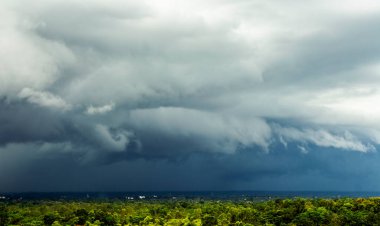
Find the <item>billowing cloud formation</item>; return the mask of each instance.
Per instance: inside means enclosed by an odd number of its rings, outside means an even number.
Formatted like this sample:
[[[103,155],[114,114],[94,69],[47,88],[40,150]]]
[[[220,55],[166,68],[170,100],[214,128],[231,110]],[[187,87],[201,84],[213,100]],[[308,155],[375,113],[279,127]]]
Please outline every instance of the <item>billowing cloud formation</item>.
[[[95,128],[95,132],[98,137],[99,143],[102,146],[107,150],[120,151],[125,151],[126,148],[129,141],[128,140],[128,132],[124,131],[115,134],[111,134],[109,130],[105,126],[101,125],[96,125]]]
[[[359,141],[352,134],[347,131],[341,136],[334,135],[324,130],[313,130],[309,129],[303,130],[299,130],[292,128],[276,128],[278,133],[281,137],[281,139],[285,139],[289,141],[293,141],[310,143],[322,147],[330,147],[347,150],[351,150],[363,152],[366,152],[375,150],[374,146],[370,145],[366,145]],[[286,143],[283,145],[286,146]]]
[[[18,97],[22,99],[26,99],[28,102],[42,106],[47,107],[55,108],[63,110],[68,110],[71,108],[70,104],[66,103],[63,99],[48,92],[40,92],[33,90],[29,88],[26,88],[22,89],[18,96]]]
[[[190,152],[205,151],[228,153],[234,153],[237,149],[258,146],[266,150],[269,146],[268,142],[270,138],[271,129],[263,120],[254,118],[244,121],[234,118],[223,117],[217,114],[181,108],[162,107],[162,108],[134,110],[130,112],[130,122],[132,127],[142,135],[142,145],[147,144],[149,149],[161,149],[165,151],[169,149],[180,151],[185,150]],[[166,140],[162,140],[154,142],[157,138]],[[144,142],[146,138],[148,142]],[[165,142],[161,147],[162,142]],[[178,141],[173,143],[176,139]]]
[[[380,20],[380,4],[370,0],[345,2],[344,6],[335,1],[310,1],[307,5],[302,1],[201,1],[165,0],[158,2],[148,0],[136,1],[56,1],[38,0],[33,2],[5,0],[0,3],[0,144],[3,152],[23,153],[22,149],[51,158],[73,159],[79,163],[117,163],[123,160],[140,161],[161,161],[191,158],[195,156],[222,156],[236,160],[245,155],[255,158],[262,154],[275,157],[279,149],[291,154],[316,157],[318,152],[328,151],[351,155],[374,154],[379,144],[380,124],[380,108],[375,104],[379,97],[379,66],[380,34],[375,28]],[[249,173],[268,169],[263,169],[249,168]],[[15,154],[8,154],[16,161]]]
[[[67,47],[62,43],[52,40],[47,39],[39,35],[35,31],[39,25],[41,26],[40,22],[31,20],[20,12],[16,12],[7,6],[7,2],[3,2],[0,6],[0,50],[0,70],[1,76],[0,95],[14,96],[22,89],[28,87],[39,89],[43,89],[53,84],[56,80],[58,75],[62,69],[73,61],[75,57]]]

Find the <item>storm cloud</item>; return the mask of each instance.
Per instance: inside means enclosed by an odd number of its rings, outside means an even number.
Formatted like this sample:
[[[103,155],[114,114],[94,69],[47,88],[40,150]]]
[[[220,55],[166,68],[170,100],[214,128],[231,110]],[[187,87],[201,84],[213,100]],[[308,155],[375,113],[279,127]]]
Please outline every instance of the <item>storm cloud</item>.
[[[311,177],[317,178],[322,184],[316,189],[380,189],[380,184],[362,180],[354,180],[338,186],[349,175],[378,177],[375,159],[379,159],[377,147],[380,143],[380,107],[376,104],[380,98],[380,33],[377,27],[380,20],[380,4],[373,1],[345,1],[344,5],[338,1],[233,1],[152,1],[148,0],[136,1],[59,1],[36,0],[32,3],[25,1],[1,1],[0,6],[0,176],[2,183],[0,191],[25,190],[30,179],[54,181],[50,184],[32,184],[30,190],[54,190],[66,183],[79,185],[62,187],[67,190],[94,190],[173,189],[270,189],[310,189]],[[95,174],[107,180],[107,186],[96,182]],[[135,180],[136,184],[117,182],[124,177],[128,180]],[[348,168],[353,164],[359,164],[358,172]],[[66,167],[69,176],[62,181]],[[335,166],[333,159],[341,159]],[[81,178],[89,178],[81,183]]]

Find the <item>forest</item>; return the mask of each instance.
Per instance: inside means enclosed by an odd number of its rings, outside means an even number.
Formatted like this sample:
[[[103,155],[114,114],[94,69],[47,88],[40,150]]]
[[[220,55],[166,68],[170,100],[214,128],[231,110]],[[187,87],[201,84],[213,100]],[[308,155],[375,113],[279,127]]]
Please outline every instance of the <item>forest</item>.
[[[321,199],[295,198],[291,199],[275,199],[264,201],[251,201],[247,200],[233,201],[199,200],[119,200],[67,201],[51,201],[47,200],[33,201],[6,201],[0,202],[0,225],[52,225],[56,226],[64,225],[179,225],[189,226],[194,225],[304,225],[310,226],[315,225],[380,225],[380,198],[355,198]]]

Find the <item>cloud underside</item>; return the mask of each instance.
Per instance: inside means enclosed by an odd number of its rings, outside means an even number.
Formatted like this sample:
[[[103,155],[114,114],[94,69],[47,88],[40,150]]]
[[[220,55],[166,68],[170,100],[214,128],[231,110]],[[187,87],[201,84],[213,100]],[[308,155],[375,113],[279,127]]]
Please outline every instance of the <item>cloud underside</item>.
[[[380,68],[380,34],[376,27],[380,19],[380,4],[372,1],[347,1],[344,6],[333,1],[310,1],[308,8],[300,1],[285,2],[267,1],[171,1],[106,1],[50,1],[38,0],[31,4],[25,1],[1,1],[0,11],[0,151],[20,153],[25,150],[38,156],[53,158],[71,158],[81,163],[114,163],[126,160],[136,161],[190,158],[200,155],[237,159],[246,152],[271,156],[281,150],[292,155],[312,156],[320,151],[340,151],[344,154],[361,153],[376,154],[380,138],[380,107],[375,103],[379,100]]]

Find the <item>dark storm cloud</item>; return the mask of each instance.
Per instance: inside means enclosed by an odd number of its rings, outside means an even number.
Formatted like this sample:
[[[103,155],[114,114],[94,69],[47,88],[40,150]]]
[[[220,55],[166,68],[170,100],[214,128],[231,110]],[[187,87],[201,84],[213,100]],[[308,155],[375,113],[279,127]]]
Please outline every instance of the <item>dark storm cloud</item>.
[[[13,174],[1,174],[0,179],[8,182],[2,186],[3,190],[23,191],[27,190],[42,191],[82,191],[167,190],[233,190],[237,189],[276,190],[379,190],[378,182],[379,177],[376,166],[380,156],[376,153],[364,154],[356,152],[345,152],[328,149],[318,150],[312,149],[308,154],[302,153],[294,143],[286,149],[279,147],[270,155],[254,151],[239,152],[234,155],[223,155],[197,154],[193,155],[185,161],[168,161],[163,159],[154,161],[137,160],[126,163],[119,162],[105,165],[82,165],[67,155],[62,155],[59,159],[50,156],[45,153],[38,154],[22,149],[5,150],[1,149],[1,166]],[[13,165],[14,161],[22,164],[17,166]],[[355,161],[355,167],[351,163]]]
[[[3,99],[0,103],[0,121],[1,125],[0,130],[0,142],[3,146],[8,143],[19,143],[37,141],[52,141],[65,134],[64,121],[61,115],[55,112],[47,111],[37,106],[31,105],[22,101],[14,103],[11,103]]]
[[[349,174],[368,175],[376,179],[374,160],[378,158],[377,147],[380,142],[379,107],[373,104],[379,99],[379,33],[375,28],[379,21],[380,4],[369,1],[347,1],[344,6],[334,1],[310,1],[307,6],[301,1],[195,1],[144,1],[134,2],[114,0],[105,3],[101,1],[50,1],[38,0],[32,5],[27,2],[3,1],[0,5],[0,150],[1,157],[0,176],[4,182],[3,190],[23,189],[25,183],[17,181],[13,177],[53,180],[54,175],[60,175],[62,183],[73,184],[84,178],[97,189],[114,190],[117,178],[123,177],[137,181],[135,185],[124,182],[121,189],[154,189],[154,183],[148,184],[149,179],[159,184],[158,189],[174,188],[178,189],[257,188],[269,189],[278,180],[285,189],[287,179],[295,183],[294,188],[307,188],[297,178],[306,183],[315,177],[327,187],[330,182]],[[31,189],[37,190],[44,187],[54,190],[58,183],[50,187],[46,183],[34,184]],[[97,183],[92,175],[98,175],[109,183],[108,187]],[[357,172],[346,166],[364,160]],[[88,186],[64,187],[69,190],[87,190]],[[375,188],[376,184],[357,179]],[[175,184],[176,179],[182,181],[182,186]],[[335,158],[340,159],[336,165],[332,164]],[[63,173],[68,167],[67,178]]]

